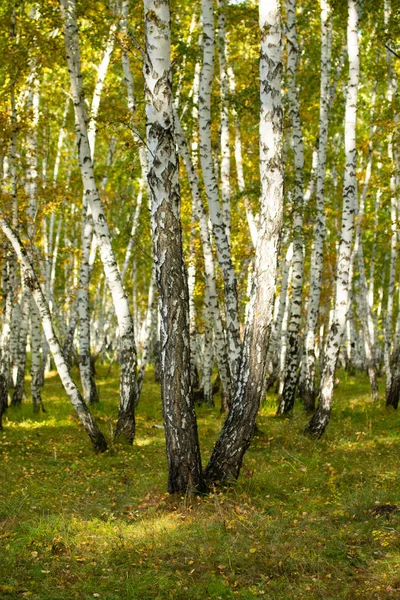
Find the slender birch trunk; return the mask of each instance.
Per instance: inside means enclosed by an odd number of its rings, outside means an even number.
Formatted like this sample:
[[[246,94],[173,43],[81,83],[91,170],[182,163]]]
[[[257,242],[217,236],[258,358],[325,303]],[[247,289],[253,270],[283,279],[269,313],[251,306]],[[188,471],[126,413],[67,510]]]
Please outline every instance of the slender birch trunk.
[[[207,216],[201,198],[198,176],[189,153],[183,130],[178,116],[175,110],[175,137],[179,151],[182,157],[188,177],[191,190],[194,215],[199,223],[200,239],[201,239],[204,262],[205,276],[205,283],[207,290],[205,301],[206,308],[212,319],[215,337],[214,341],[219,373],[221,378],[223,394],[222,410],[225,410],[229,405],[232,395],[232,387],[226,343],[225,335],[222,322],[215,277],[215,268]]]
[[[120,384],[120,399],[119,412],[116,433],[116,438],[123,438],[132,443],[135,433],[135,422],[134,409],[137,397],[136,372],[136,352],[133,322],[127,298],[112,246],[110,233],[103,207],[96,184],[88,136],[87,119],[83,91],[75,0],[61,0],[61,7],[63,16],[65,45],[74,107],[75,112],[79,162],[85,195],[92,214],[95,232],[99,247],[100,255],[106,279],[112,296],[119,329],[121,373]]]
[[[84,197],[83,208],[82,231],[81,259],[79,285],[79,289],[77,297],[77,312],[79,319],[79,367],[84,399],[89,404],[97,403],[99,399],[94,375],[91,364],[91,346],[90,323],[90,308],[89,291],[90,275],[89,258],[91,245],[93,234],[93,223],[90,215],[87,214],[87,206]]]
[[[397,230],[400,211],[400,200],[397,199],[400,180],[398,173],[400,160],[396,141],[391,133],[388,144],[388,156],[391,167],[390,185],[391,193],[391,217],[392,225],[390,269],[387,309],[384,336],[384,357],[386,377],[386,406],[398,407],[400,390],[400,356],[399,335],[400,327],[396,326],[398,330],[394,337],[394,347],[392,352],[392,339],[394,294],[397,253],[397,245],[399,238]],[[387,101],[392,105],[398,91],[395,71],[392,64],[392,54],[386,49],[386,60],[388,75]],[[390,0],[384,0],[384,16],[385,26],[388,26],[392,8]],[[397,113],[394,121],[399,122]],[[400,315],[396,321],[400,321]]]
[[[194,409],[190,377],[189,305],[186,270],[183,257],[180,215],[180,194],[178,176],[179,167],[173,132],[174,122],[171,82],[170,39],[170,16],[168,0],[145,0],[146,53],[144,67],[146,102],[148,159],[149,168],[148,181],[151,192],[151,216],[157,284],[159,293],[161,329],[162,396],[169,476],[167,489],[171,493],[191,493],[204,490],[196,417]]]
[[[154,313],[157,309],[156,304],[156,297],[155,290],[156,286],[155,265],[153,264],[151,277],[148,294],[148,305],[144,325],[144,331],[143,335],[144,339],[144,345],[139,365],[138,380],[138,398],[139,398],[143,384],[146,367],[149,361],[152,341],[152,328],[154,321]]]
[[[29,323],[30,303],[30,297],[26,290],[22,292],[21,307],[21,321],[19,333],[17,366],[17,375],[16,382],[12,398],[12,404],[17,406],[21,404],[25,394],[25,376],[27,355],[26,348]]]
[[[93,220],[85,196],[82,203],[82,230],[81,259],[79,279],[79,288],[76,306],[79,318],[79,367],[84,398],[88,404],[93,404],[99,401],[94,372],[92,367],[90,325],[91,316],[90,307],[89,288],[91,273],[89,261],[93,237]],[[95,154],[96,132],[96,125],[103,88],[114,45],[116,24],[112,24],[109,33],[103,56],[98,68],[96,81],[91,106],[91,116],[88,128],[88,140],[92,159]]]
[[[398,239],[397,228],[398,211],[396,189],[396,177],[394,169],[393,135],[390,135],[388,143],[388,158],[391,165],[390,187],[391,191],[391,234],[390,267],[388,293],[384,333],[384,359],[386,378],[386,393],[387,399],[390,394],[391,382],[391,360],[393,319],[394,301]],[[392,104],[396,89],[396,85],[392,63],[391,54],[387,48],[386,53],[386,60],[388,75],[387,101]],[[384,0],[384,18],[385,26],[388,26],[391,10],[391,4],[390,0]]]
[[[222,212],[222,219],[225,225],[226,235],[230,244],[231,226],[231,199],[230,176],[229,106],[229,85],[227,67],[226,17],[226,0],[217,0],[218,14],[218,31],[217,42],[220,82],[220,134],[221,156],[220,174],[221,186]]]
[[[374,328],[373,316],[368,301],[368,288],[365,270],[365,266],[363,246],[362,229],[361,225],[364,216],[366,200],[372,168],[373,152],[372,139],[374,131],[372,123],[370,128],[368,157],[363,188],[360,200],[360,205],[355,207],[357,214],[354,251],[355,258],[357,258],[359,271],[359,293],[357,299],[357,303],[359,307],[359,316],[363,331],[366,366],[370,382],[372,401],[378,401],[379,395],[376,370]],[[371,122],[372,122],[375,99],[375,90],[374,88],[371,113]]]
[[[256,418],[264,391],[267,362],[267,352],[272,320],[283,205],[283,165],[282,156],[283,134],[283,116],[281,90],[282,65],[281,46],[280,9],[278,2],[269,0],[259,0],[259,18],[261,33],[260,78],[260,171],[261,187],[259,231],[257,243],[251,296],[243,343],[238,381],[230,410],[205,472],[206,479],[212,483],[238,478],[244,455],[251,442],[255,429]]]
[[[234,106],[231,107],[234,122],[235,134],[234,149],[237,179],[239,191],[243,198],[244,205],[252,242],[255,249],[257,242],[257,220],[253,212],[251,204],[245,190],[246,188],[243,168],[242,147],[239,117]],[[228,67],[229,87],[230,95],[234,96],[236,92],[236,87],[234,75],[232,68]]]
[[[331,56],[332,33],[331,24],[331,10],[327,0],[320,0],[321,12],[321,72],[320,95],[319,130],[316,196],[317,215],[314,230],[314,239],[311,258],[310,289],[308,304],[303,364],[300,378],[299,391],[304,403],[304,407],[307,412],[313,412],[315,405],[315,382],[316,360],[315,356],[316,338],[320,305],[320,298],[322,282],[322,274],[324,250],[324,243],[326,235],[326,221],[324,204],[329,115]]]
[[[279,300],[275,302],[273,324],[268,352],[269,375],[268,376],[266,386],[267,392],[275,383],[280,375],[280,361],[281,347],[284,341],[282,335],[284,330],[285,318],[287,314],[287,308],[292,271],[291,267],[293,254],[293,244],[291,243],[288,248],[284,257],[281,262],[279,269],[282,273],[280,288]]]
[[[35,78],[33,82],[33,90],[31,94],[31,104],[33,113],[32,128],[27,141],[27,161],[28,165],[26,189],[29,200],[29,206],[27,211],[28,225],[28,234],[30,241],[30,245],[28,253],[31,264],[33,264],[34,246],[36,239],[37,190],[38,166],[37,148],[38,142],[39,108],[39,83],[35,73]],[[40,318],[33,298],[31,298],[30,323],[31,355],[31,393],[34,412],[39,412],[42,407],[41,390],[40,386],[41,378],[41,361],[42,339]]]
[[[15,381],[14,377],[16,369],[14,367],[15,357],[18,352],[18,323],[16,319],[17,294],[18,280],[18,266],[15,258],[15,254],[10,250],[7,257],[8,267],[8,302],[6,306],[5,322],[7,323],[8,331],[5,336],[5,342],[3,348],[3,356],[6,364],[8,384],[14,386]],[[6,191],[10,193],[11,201],[12,222],[13,228],[18,228],[19,222],[18,216],[19,208],[17,163],[18,157],[17,153],[18,147],[18,118],[15,93],[16,82],[13,77],[10,82],[11,136],[10,145],[8,155],[9,187]],[[14,7],[12,12],[10,36],[12,40],[12,44],[16,45],[16,11]]]
[[[319,393],[319,401],[317,409],[306,428],[306,432],[318,438],[322,436],[329,422],[332,406],[334,386],[335,372],[346,324],[346,318],[349,308],[349,300],[351,289],[351,281],[350,274],[352,262],[352,249],[354,222],[354,214],[357,201],[357,184],[356,171],[357,161],[356,138],[357,107],[359,76],[358,19],[358,11],[357,0],[348,0],[348,17],[347,38],[349,62],[349,72],[346,99],[345,124],[345,144],[346,162],[344,178],[342,219],[341,232],[337,261],[336,290],[335,309],[327,341]]]
[[[237,283],[232,261],[229,240],[221,213],[217,179],[213,161],[213,156],[211,140],[211,89],[214,72],[215,39],[213,5],[211,0],[202,0],[203,30],[203,63],[200,76],[199,111],[200,159],[212,226],[212,230],[217,250],[218,261],[222,271],[224,282],[226,313],[226,324],[228,353],[233,387],[235,387],[238,374],[241,347],[239,325]]]
[[[287,75],[289,110],[292,129],[292,137],[291,141],[294,157],[293,228],[292,293],[290,303],[290,315],[287,334],[287,351],[283,375],[283,387],[277,414],[287,414],[291,412],[294,406],[300,356],[299,349],[300,328],[302,315],[303,291],[304,256],[303,208],[304,202],[304,151],[302,127],[300,115],[300,105],[297,90],[298,46],[296,23],[296,14],[297,0],[287,0],[287,40],[288,44]]]
[[[6,367],[6,363],[3,358],[2,348],[0,344],[0,431],[3,430],[3,426],[2,419],[8,405],[8,394],[7,375],[5,367]]]
[[[77,387],[69,374],[69,370],[64,358],[61,346],[55,334],[49,309],[34,270],[27,253],[18,235],[12,227],[0,216],[0,227],[10,242],[21,264],[22,275],[26,289],[30,291],[34,299],[41,321],[44,332],[55,362],[60,379],[67,394],[77,413],[78,417],[90,438],[96,452],[104,452],[107,448],[107,443],[86,405]]]

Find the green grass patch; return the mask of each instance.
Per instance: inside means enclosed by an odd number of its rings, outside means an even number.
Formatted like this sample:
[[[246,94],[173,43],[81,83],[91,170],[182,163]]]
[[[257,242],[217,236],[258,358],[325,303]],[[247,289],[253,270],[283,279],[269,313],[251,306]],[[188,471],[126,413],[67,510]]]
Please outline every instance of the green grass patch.
[[[0,599],[71,600],[199,599],[258,598],[283,599],[386,599],[400,597],[400,512],[391,508],[400,505],[399,414],[385,409],[383,401],[372,405],[366,376],[350,377],[341,372],[331,423],[323,440],[317,442],[301,435],[307,419],[298,405],[292,419],[275,418],[276,398],[269,396],[259,415],[258,424],[260,431],[247,454],[238,483],[200,498],[170,496],[165,492],[167,477],[163,431],[152,426],[162,424],[159,388],[148,371],[137,415],[137,437],[133,448],[113,444],[105,454],[95,455],[65,396],[55,373],[47,379],[42,395],[48,413],[33,416],[29,400],[19,409],[8,409],[0,441]],[[99,368],[98,379],[101,404],[93,410],[109,441],[115,426],[118,406],[118,369]],[[203,459],[206,463],[223,422],[217,408],[201,407],[197,409]]]

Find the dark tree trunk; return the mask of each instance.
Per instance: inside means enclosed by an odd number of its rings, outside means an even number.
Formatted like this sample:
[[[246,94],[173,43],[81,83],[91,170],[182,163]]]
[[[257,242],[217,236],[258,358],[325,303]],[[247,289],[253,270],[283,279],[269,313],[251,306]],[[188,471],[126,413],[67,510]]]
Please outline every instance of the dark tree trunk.
[[[157,284],[159,293],[161,328],[161,364],[162,378],[161,385],[168,468],[168,492],[173,493],[191,493],[205,491],[198,438],[196,417],[194,409],[190,378],[189,302],[186,270],[183,258],[180,213],[180,193],[178,177],[178,158],[173,133],[172,91],[170,77],[170,21],[168,0],[145,0],[146,50],[144,73],[146,92],[147,139],[149,167],[148,181],[151,192],[151,216]]]
[[[400,392],[400,346],[397,346],[392,353],[390,361],[391,365],[391,380],[390,385],[387,391],[386,398],[386,406],[389,407],[398,408]]]
[[[2,423],[2,418],[7,408],[8,404],[8,395],[7,378],[3,368],[2,357],[1,349],[0,352],[0,361],[2,364],[0,364],[0,430],[4,429]]]

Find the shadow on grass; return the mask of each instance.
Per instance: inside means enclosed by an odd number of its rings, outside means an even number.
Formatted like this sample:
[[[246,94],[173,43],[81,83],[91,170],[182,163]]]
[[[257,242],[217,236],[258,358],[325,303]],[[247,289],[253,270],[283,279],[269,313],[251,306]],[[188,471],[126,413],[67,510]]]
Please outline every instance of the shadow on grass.
[[[274,418],[275,405],[269,401],[263,408],[258,421],[262,432],[247,453],[239,482],[228,489],[218,490],[205,497],[193,499],[165,494],[167,476],[163,431],[152,427],[162,422],[159,390],[149,374],[137,414],[137,439],[133,448],[118,446],[99,456],[92,453],[90,445],[55,377],[45,384],[44,398],[49,407],[49,414],[33,417],[28,406],[8,414],[7,430],[0,434],[1,465],[0,506],[0,597],[7,599],[27,597],[37,600],[66,600],[99,597],[107,600],[237,598],[311,599],[394,598],[400,589],[398,571],[400,557],[399,512],[374,513],[374,506],[400,504],[399,415],[369,402],[366,382],[341,381],[331,422],[325,438],[317,442],[300,434],[307,419],[297,406],[292,421]],[[93,410],[108,438],[115,420],[118,403],[118,372],[101,385],[103,402]],[[197,413],[204,461],[208,458],[223,421],[217,410],[201,406]]]

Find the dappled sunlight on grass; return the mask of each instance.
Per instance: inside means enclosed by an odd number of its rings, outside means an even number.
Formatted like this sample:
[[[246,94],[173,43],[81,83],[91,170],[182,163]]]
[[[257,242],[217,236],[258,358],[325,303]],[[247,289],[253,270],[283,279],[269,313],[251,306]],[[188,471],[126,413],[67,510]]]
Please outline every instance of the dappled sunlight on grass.
[[[34,416],[29,401],[19,410],[9,409],[0,441],[2,464],[0,494],[0,597],[9,600],[27,596],[35,600],[79,600],[97,597],[109,600],[241,598],[312,599],[393,598],[399,593],[400,517],[400,497],[399,414],[369,401],[367,377],[360,375],[358,384],[341,373],[332,420],[325,437],[320,442],[301,435],[308,418],[298,405],[291,419],[275,418],[276,398],[271,394],[259,413],[257,434],[245,458],[239,482],[201,497],[171,496],[165,492],[167,479],[164,431],[153,426],[162,424],[160,392],[149,371],[137,413],[137,437],[132,448],[113,443],[105,454],[95,455],[55,376],[46,381],[43,396],[48,413]],[[109,441],[115,428],[118,406],[118,370],[99,366],[98,371],[102,402],[92,410]],[[202,406],[197,409],[203,460],[205,465],[224,419],[217,408]]]

